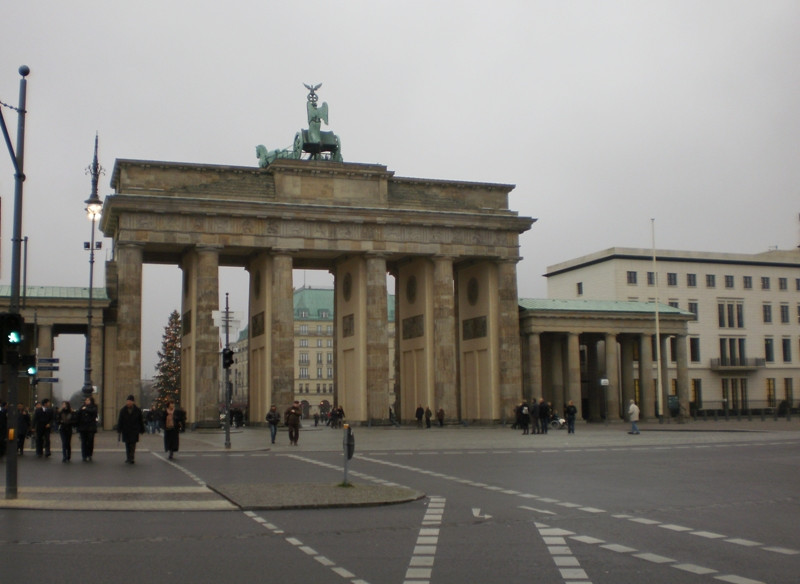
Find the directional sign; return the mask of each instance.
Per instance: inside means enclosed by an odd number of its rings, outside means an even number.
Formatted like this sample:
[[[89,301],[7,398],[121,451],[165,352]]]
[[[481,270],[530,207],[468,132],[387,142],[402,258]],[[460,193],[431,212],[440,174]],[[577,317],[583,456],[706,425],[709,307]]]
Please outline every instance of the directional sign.
[[[59,358],[48,358],[40,357],[37,359],[39,363],[59,363]]]
[[[59,382],[59,378],[40,378],[39,377],[38,382],[43,383],[54,383]]]
[[[37,370],[44,371],[57,371],[59,370],[59,366],[57,365],[39,365]]]

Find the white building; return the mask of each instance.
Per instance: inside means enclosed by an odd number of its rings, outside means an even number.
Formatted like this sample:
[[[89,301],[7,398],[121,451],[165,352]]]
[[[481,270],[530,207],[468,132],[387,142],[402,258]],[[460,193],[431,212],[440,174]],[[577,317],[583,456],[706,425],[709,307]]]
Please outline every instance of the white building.
[[[569,299],[659,302],[691,312],[696,316],[688,325],[688,366],[691,405],[697,411],[749,412],[782,409],[788,404],[797,408],[792,389],[800,384],[800,250],[778,250],[755,254],[736,254],[655,250],[655,263],[652,249],[611,248],[548,267],[548,298]],[[663,359],[674,362],[677,350],[673,336]]]

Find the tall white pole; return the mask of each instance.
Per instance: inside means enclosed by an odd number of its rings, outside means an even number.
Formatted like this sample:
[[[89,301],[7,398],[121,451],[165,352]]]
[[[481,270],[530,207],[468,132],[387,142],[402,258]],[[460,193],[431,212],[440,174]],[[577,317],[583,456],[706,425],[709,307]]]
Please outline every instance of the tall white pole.
[[[655,312],[655,345],[657,376],[657,402],[660,415],[659,419],[662,424],[665,418],[665,406],[663,396],[663,384],[661,370],[661,352],[660,347],[661,343],[660,334],[659,305],[660,300],[659,295],[659,281],[656,262],[655,229],[655,219],[651,217],[651,235],[652,257],[652,264],[654,276],[655,292],[655,300],[654,304]]]

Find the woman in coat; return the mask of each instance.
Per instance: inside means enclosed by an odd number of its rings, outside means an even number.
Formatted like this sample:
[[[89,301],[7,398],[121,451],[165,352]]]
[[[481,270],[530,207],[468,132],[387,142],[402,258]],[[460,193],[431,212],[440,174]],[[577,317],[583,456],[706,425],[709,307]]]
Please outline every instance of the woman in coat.
[[[94,438],[97,431],[97,424],[98,410],[93,397],[87,396],[77,414],[77,429],[80,438],[82,459],[84,462],[92,460],[94,443]]]
[[[71,407],[68,401],[63,401],[62,406],[58,412],[57,418],[62,447],[62,462],[69,462],[71,459],[71,442],[73,431],[73,426],[75,422],[74,412]]]
[[[164,444],[165,452],[169,453],[168,459],[173,459],[173,454],[179,450],[179,433],[184,430],[185,418],[184,411],[174,405],[176,404],[172,400],[168,400],[161,418],[161,424],[164,431]]]

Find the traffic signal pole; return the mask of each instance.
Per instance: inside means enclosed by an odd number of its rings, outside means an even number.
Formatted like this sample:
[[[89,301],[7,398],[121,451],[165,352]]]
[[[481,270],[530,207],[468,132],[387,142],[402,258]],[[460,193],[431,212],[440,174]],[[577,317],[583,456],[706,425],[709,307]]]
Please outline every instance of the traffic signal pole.
[[[12,247],[11,294],[9,312],[19,315],[20,305],[21,250],[22,239],[21,234],[24,172],[24,143],[27,83],[26,78],[31,70],[23,64],[18,71],[21,76],[19,94],[17,139],[16,152],[12,146],[5,122],[0,112],[0,123],[5,140],[11,156],[15,172],[15,184]],[[12,368],[5,358],[2,371],[7,390],[8,414],[8,444],[6,458],[6,499],[16,499],[18,494],[17,485],[17,465],[16,430],[18,391],[16,365]],[[7,339],[3,339],[3,348],[4,352]]]

